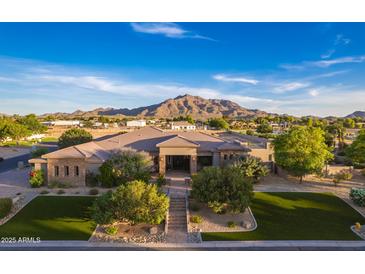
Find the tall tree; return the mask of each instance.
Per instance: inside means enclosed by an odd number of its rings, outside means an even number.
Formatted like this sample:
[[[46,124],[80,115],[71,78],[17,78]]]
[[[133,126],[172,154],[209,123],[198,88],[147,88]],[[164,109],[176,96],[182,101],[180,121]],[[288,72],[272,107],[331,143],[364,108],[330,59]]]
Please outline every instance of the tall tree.
[[[47,127],[40,123],[37,118],[35,114],[28,114],[30,115],[25,115],[27,116],[17,118],[17,122],[22,125],[26,127],[31,133],[37,134],[42,133],[46,131]]]
[[[361,130],[358,135],[356,139],[350,146],[346,148],[345,152],[347,157],[350,158],[354,165],[364,164],[365,162],[365,130]]]
[[[322,170],[325,165],[333,156],[325,142],[324,131],[319,128],[299,126],[292,128],[287,132],[277,137],[274,141],[274,152],[275,160],[278,165],[286,170],[291,174],[300,178],[300,182],[302,182],[304,176],[308,174],[314,173]]]

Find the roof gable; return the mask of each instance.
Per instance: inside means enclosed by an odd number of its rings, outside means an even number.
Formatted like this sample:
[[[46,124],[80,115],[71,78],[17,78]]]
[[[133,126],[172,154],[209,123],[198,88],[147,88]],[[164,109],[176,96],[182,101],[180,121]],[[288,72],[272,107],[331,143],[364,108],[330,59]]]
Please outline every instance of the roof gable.
[[[200,146],[199,144],[177,135],[177,136],[171,138],[156,145],[158,147],[192,147],[196,148]]]

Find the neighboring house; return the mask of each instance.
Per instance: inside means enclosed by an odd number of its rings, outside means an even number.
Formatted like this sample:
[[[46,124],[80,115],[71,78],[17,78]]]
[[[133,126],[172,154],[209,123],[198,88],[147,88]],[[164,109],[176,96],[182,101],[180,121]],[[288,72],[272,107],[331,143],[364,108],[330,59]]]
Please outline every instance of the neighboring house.
[[[171,130],[196,130],[196,126],[185,121],[179,121],[175,122],[171,122]]]
[[[29,160],[29,163],[33,164],[35,169],[43,169],[46,174],[47,181],[67,182],[76,185],[85,185],[85,177],[88,172],[97,173],[99,168],[103,162],[110,158],[113,153],[124,150],[129,150],[142,151],[148,153],[153,160],[155,170],[164,175],[168,170],[179,170],[188,172],[194,174],[205,166],[222,166],[229,161],[239,157],[244,157],[252,153],[267,160],[266,154],[259,152],[265,150],[264,148],[254,149],[249,148],[246,144],[230,141],[204,133],[191,131],[169,132],[153,127],[146,127],[144,128],[98,141],[94,141],[66,148],[53,152],[44,155],[40,158]]]
[[[52,121],[42,122],[43,125],[50,126],[80,126],[80,121],[76,120],[55,120],[57,121]]]
[[[127,121],[127,127],[145,127],[146,125],[146,120],[134,120],[130,121]]]

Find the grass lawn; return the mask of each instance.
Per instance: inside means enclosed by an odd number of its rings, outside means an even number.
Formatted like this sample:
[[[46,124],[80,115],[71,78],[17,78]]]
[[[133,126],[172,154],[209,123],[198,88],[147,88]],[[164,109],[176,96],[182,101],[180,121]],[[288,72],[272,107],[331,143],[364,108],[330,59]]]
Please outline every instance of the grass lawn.
[[[251,232],[232,232],[202,233],[203,240],[208,241],[257,240],[362,240],[350,230],[350,226],[358,222],[364,224],[365,220],[359,213],[339,198],[329,193],[313,193],[283,192],[277,193],[259,192],[255,192],[255,197],[251,208],[258,224],[257,229]]]
[[[36,144],[36,142],[30,141],[25,141],[21,140],[23,141],[14,141],[2,142],[1,141],[0,146],[11,147],[30,147]]]
[[[96,197],[76,196],[39,196],[33,200],[27,205],[10,220],[0,227],[0,237],[40,237],[40,240],[88,240],[95,228],[95,224],[88,216],[88,208]]]
[[[58,142],[58,138],[56,137],[45,137],[40,140],[43,142],[53,142],[57,143]]]

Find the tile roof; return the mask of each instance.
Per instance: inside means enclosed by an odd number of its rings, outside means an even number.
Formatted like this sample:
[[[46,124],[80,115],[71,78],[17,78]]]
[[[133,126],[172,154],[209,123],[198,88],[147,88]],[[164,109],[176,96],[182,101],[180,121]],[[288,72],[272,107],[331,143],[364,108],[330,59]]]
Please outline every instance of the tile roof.
[[[103,161],[109,158],[112,153],[122,150],[131,149],[139,151],[154,152],[158,152],[160,146],[189,147],[196,147],[200,151],[216,151],[232,149],[237,150],[246,150],[246,148],[235,143],[225,141],[225,140],[211,135],[199,132],[166,132],[157,128],[148,126],[141,129],[96,141],[86,143],[62,149],[43,155],[42,158],[82,158],[86,159],[97,158]]]

